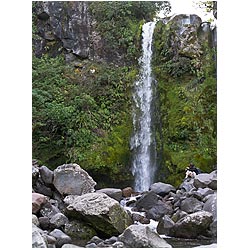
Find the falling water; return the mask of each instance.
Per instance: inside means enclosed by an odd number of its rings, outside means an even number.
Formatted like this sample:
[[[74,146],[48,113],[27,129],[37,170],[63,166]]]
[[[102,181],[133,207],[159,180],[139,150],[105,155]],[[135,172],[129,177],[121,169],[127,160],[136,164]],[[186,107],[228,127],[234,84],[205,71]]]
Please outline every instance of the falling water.
[[[142,45],[143,53],[139,60],[140,68],[141,66],[139,80],[135,82],[135,90],[133,94],[134,107],[133,110],[133,121],[134,133],[131,139],[131,148],[133,152],[132,172],[135,177],[135,190],[140,192],[143,191],[147,191],[152,183],[154,178],[154,173],[156,168],[155,157],[156,152],[154,140],[152,130],[152,110],[153,88],[152,84],[153,80],[151,71],[152,43],[152,39],[155,26],[155,22],[148,22],[143,25],[142,41]]]

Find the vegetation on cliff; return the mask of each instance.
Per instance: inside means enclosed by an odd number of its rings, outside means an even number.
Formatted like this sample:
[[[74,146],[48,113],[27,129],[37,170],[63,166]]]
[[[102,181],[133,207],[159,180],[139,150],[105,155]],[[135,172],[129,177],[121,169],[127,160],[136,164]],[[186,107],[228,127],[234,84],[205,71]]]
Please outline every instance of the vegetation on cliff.
[[[76,56],[77,63],[73,64],[66,63],[65,57],[66,51],[61,42],[56,40],[47,40],[41,57],[33,57],[33,65],[32,69],[33,79],[33,127],[33,157],[52,169],[64,163],[76,162],[89,172],[98,183],[99,187],[110,185],[116,186],[125,185],[132,185],[133,179],[130,168],[131,154],[129,144],[132,132],[131,97],[131,90],[139,71],[137,61],[141,52],[141,29],[144,22],[152,20],[158,10],[163,9],[168,12],[170,7],[169,2],[114,2],[98,1],[88,3],[89,12],[94,20],[92,28],[102,36],[102,49],[110,54],[109,60],[88,58],[81,59]],[[180,183],[184,176],[184,170],[187,165],[191,161],[204,171],[211,171],[212,166],[216,163],[216,67],[214,58],[216,51],[207,43],[202,43],[202,53],[200,57],[180,56],[176,57],[171,41],[175,29],[158,21],[154,35],[154,53],[153,70],[157,84],[157,138],[159,170],[158,179],[176,185]],[[33,13],[33,38],[37,39],[40,35],[37,18]],[[65,2],[65,8],[70,8],[70,2]],[[113,54],[118,54],[119,61],[115,60]],[[34,7],[40,2],[32,2]]]

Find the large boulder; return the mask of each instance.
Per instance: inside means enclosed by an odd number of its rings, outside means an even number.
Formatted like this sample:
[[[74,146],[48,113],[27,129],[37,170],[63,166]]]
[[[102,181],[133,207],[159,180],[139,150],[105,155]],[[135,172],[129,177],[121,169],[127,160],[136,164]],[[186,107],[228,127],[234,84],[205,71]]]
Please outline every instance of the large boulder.
[[[193,213],[186,216],[175,223],[173,232],[171,232],[171,236],[173,236],[183,238],[195,238],[198,236],[206,234],[213,219],[213,215],[210,213],[206,211],[200,211]]]
[[[194,181],[194,186],[197,188],[204,188],[208,187],[214,190],[218,189],[217,188],[217,171],[215,170],[209,174],[207,173],[203,173],[195,176]]]
[[[175,192],[176,190],[171,184],[161,183],[163,182],[159,182],[152,184],[149,189],[149,190],[154,192],[159,195],[163,197],[170,193],[171,191]]]
[[[138,248],[144,248],[148,247],[155,248],[171,248],[171,245],[170,245],[156,233],[152,231],[149,227],[141,225],[131,225],[118,237],[120,241],[122,241],[125,245],[125,247]]]
[[[110,197],[118,201],[119,202],[121,201],[122,197],[122,191],[121,189],[113,188],[102,188],[104,189],[100,189],[95,192],[99,192],[107,194]]]
[[[117,201],[111,198],[107,195],[103,193],[90,193],[79,196],[77,196],[73,199],[71,199],[71,203],[67,206],[66,210],[69,217],[73,217],[84,220],[90,224],[98,231],[107,236],[117,235],[125,230],[125,228],[132,224],[132,219],[127,213],[120,205]]]
[[[78,165],[76,164],[65,164],[58,167],[54,170],[54,178],[53,183],[57,190],[58,190],[60,194],[65,195],[79,195],[87,193],[94,192],[94,187],[96,183],[89,174]]]

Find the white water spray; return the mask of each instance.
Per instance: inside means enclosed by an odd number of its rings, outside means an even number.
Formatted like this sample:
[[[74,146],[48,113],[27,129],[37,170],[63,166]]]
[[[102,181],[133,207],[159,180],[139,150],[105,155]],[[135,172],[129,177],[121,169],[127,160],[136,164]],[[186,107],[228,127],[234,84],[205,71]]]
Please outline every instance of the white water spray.
[[[140,68],[141,66],[139,80],[135,84],[135,90],[133,94],[134,105],[133,114],[133,120],[134,134],[131,139],[131,148],[133,152],[132,172],[135,177],[135,190],[140,192],[148,190],[153,181],[156,167],[155,158],[156,153],[152,131],[152,108],[153,88],[152,83],[153,81],[151,69],[152,47],[152,39],[155,26],[155,22],[148,22],[143,25],[142,32],[142,46],[143,52],[142,56],[139,60]]]

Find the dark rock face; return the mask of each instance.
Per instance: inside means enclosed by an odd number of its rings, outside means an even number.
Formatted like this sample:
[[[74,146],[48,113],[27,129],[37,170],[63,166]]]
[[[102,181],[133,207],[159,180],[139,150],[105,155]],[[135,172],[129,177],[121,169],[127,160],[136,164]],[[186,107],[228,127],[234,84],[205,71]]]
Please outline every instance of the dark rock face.
[[[89,9],[89,2],[83,1],[74,1],[70,2],[64,1],[43,1],[39,2],[36,2],[32,9],[38,36],[33,37],[33,49],[34,53],[37,57],[41,57],[43,54],[48,53],[53,57],[63,53],[65,55],[66,61],[75,65],[75,63],[80,64],[82,60],[87,59],[98,61],[112,62],[118,64],[122,64],[123,62],[121,52],[115,51],[111,51],[108,44],[104,40],[96,28],[96,20],[91,15]]]
[[[35,12],[37,16],[38,28],[38,32],[42,39],[47,43],[47,41],[53,41],[62,43],[63,48],[68,52],[72,53],[82,58],[88,58],[89,54],[89,42],[90,22],[87,9],[87,2],[74,2],[70,3],[64,2],[42,2],[37,4],[36,5]],[[35,49],[35,52],[37,55],[39,50]]]
[[[64,165],[57,167],[54,171],[54,179],[53,183],[57,190],[63,195],[68,195],[70,194],[75,195],[79,195],[87,193],[94,192],[94,187],[96,183],[89,174],[78,165],[76,164],[64,164]]]

